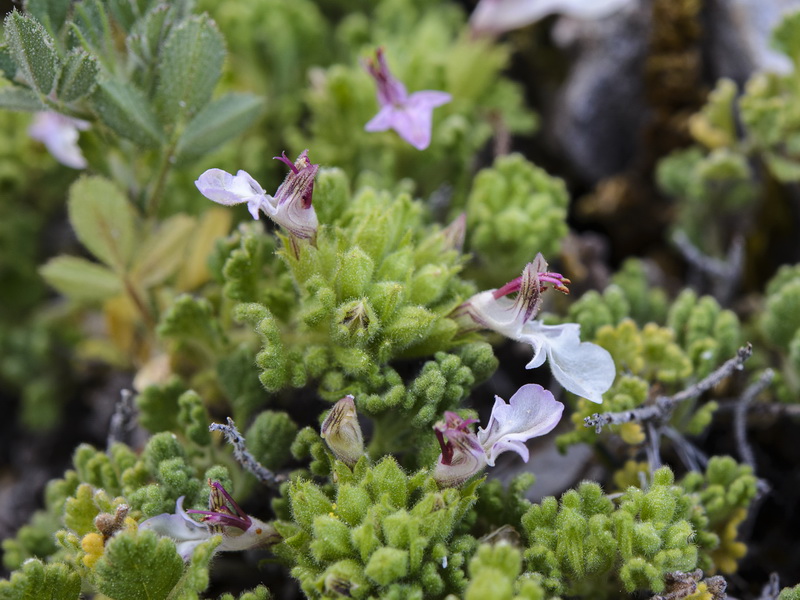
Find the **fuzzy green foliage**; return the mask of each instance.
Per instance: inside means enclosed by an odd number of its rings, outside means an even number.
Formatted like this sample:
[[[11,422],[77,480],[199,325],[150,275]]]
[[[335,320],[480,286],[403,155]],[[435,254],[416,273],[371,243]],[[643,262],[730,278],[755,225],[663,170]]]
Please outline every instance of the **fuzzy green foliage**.
[[[167,538],[161,537],[150,531],[124,531],[115,535],[107,542],[103,553],[92,572],[91,580],[99,591],[116,600],[138,600],[142,598],[179,598],[183,600],[199,600],[199,595],[208,585],[208,568],[214,549],[221,541],[220,537],[212,538],[197,546],[187,567],[176,550],[174,542]]]
[[[779,595],[777,600],[800,600],[800,584],[790,588],[786,588],[782,589]]]
[[[46,564],[38,560],[30,560],[25,563],[20,570],[14,573],[8,581],[0,580],[0,599],[5,600],[79,600],[81,589],[81,579],[78,573],[72,570],[66,565],[58,563],[52,564]]]
[[[501,543],[494,546],[483,544],[479,546],[469,565],[470,582],[464,595],[464,600],[480,600],[486,598],[501,600],[545,600],[552,597],[541,584],[541,576],[536,573],[528,573],[523,577],[519,577],[522,566],[522,555],[519,549],[507,544]]]
[[[298,427],[287,413],[283,412],[265,411],[259,414],[246,433],[248,448],[258,461],[269,469],[276,470],[282,467],[289,457],[292,443],[295,439],[298,431]]]
[[[786,353],[791,353],[794,344],[800,330],[800,265],[782,266],[766,287],[766,307],[760,322],[761,331],[768,342]]]
[[[721,308],[716,300],[709,296],[698,297],[692,290],[687,289],[682,292],[671,305],[666,323],[675,333],[677,342],[684,350],[691,360],[697,377],[704,377],[725,360],[734,356],[743,339],[739,319],[733,311]]]
[[[478,480],[462,488],[441,490],[426,471],[407,475],[392,457],[386,457],[372,467],[364,457],[351,470],[337,460],[333,466],[335,473],[333,488],[324,489],[310,481],[295,480],[287,488],[293,522],[277,522],[276,526],[285,539],[273,550],[294,565],[292,572],[309,598],[328,598],[338,593],[357,598],[377,597],[384,598],[405,597],[443,598],[448,594],[462,591],[466,583],[466,559],[476,543],[470,536],[454,537],[457,528],[475,501]]]
[[[552,177],[519,154],[498,157],[492,167],[481,171],[476,175],[466,203],[468,249],[477,254],[479,261],[485,267],[477,272],[483,275],[482,287],[499,287],[519,275],[522,267],[540,252],[545,256],[557,256],[562,240],[567,233],[566,214],[569,199],[563,180]]]
[[[566,321],[580,323],[582,339],[591,340],[595,338],[599,329],[606,325],[617,326],[623,319],[630,318],[641,327],[650,322],[663,324],[666,318],[668,304],[666,294],[662,288],[653,286],[648,280],[645,264],[640,259],[628,259],[623,264],[620,270],[613,275],[611,282],[601,294],[593,290],[586,293],[570,306]]]
[[[736,561],[744,555],[746,548],[744,544],[736,540],[738,524],[745,519],[747,511],[757,492],[757,481],[750,466],[736,463],[730,456],[717,456],[711,458],[704,474],[693,472],[686,475],[680,483],[683,488],[694,497],[698,505],[702,507],[703,516],[694,524],[696,533],[695,541],[701,550],[699,566],[706,571],[714,567],[724,573],[733,573],[736,569]]]
[[[504,525],[518,523],[531,504],[525,497],[525,493],[535,482],[535,476],[531,473],[523,473],[513,478],[506,488],[498,479],[491,479],[482,486],[475,508],[477,517],[476,524],[477,529],[490,538],[495,534],[502,534]]]
[[[244,592],[237,597],[235,597],[229,593],[223,594],[218,600],[270,600],[271,596],[268,589],[263,586],[259,586],[253,590],[248,592]]]
[[[426,226],[422,207],[403,194],[396,197],[366,187],[348,201],[348,182],[339,171],[321,172],[314,198],[322,225],[315,246],[305,243],[281,250],[276,257],[267,235],[245,228],[235,234],[231,243],[219,245],[219,253],[229,252],[227,259],[215,258],[227,294],[233,299],[250,301],[237,306],[237,317],[255,328],[264,346],[255,358],[263,386],[273,393],[287,387],[303,387],[318,379],[320,395],[333,402],[348,393],[355,395],[360,409],[373,416],[399,405],[416,416],[419,425],[427,425],[466,396],[473,385],[491,374],[497,365],[488,345],[465,344],[456,338],[457,324],[446,316],[475,289],[458,277],[463,258],[440,229]],[[389,364],[400,359],[434,355],[412,383],[405,382]]]
[[[578,489],[566,492],[559,501],[550,497],[531,507],[521,521],[529,545],[524,554],[526,569],[543,574],[542,584],[551,594],[586,595],[596,598],[615,597],[621,587],[627,591],[650,590],[658,593],[664,589],[664,575],[672,570],[691,571],[697,564],[699,549],[689,540],[693,534],[691,519],[694,504],[679,486],[674,485],[672,472],[666,467],[654,472],[652,485],[646,491],[631,486],[619,499],[618,506],[604,494],[596,483],[582,483]]]

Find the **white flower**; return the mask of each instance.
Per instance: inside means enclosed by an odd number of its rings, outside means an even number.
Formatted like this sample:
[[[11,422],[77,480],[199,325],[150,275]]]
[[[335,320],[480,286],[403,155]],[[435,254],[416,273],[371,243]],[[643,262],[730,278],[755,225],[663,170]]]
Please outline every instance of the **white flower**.
[[[596,403],[602,403],[602,394],[610,388],[615,378],[616,370],[612,357],[607,351],[598,345],[580,340],[580,325],[572,323],[549,326],[533,320],[541,306],[541,294],[549,284],[564,292],[569,281],[559,274],[546,271],[547,265],[541,255],[537,255],[536,259],[525,267],[522,276],[499,289],[478,293],[454,311],[454,316],[468,328],[479,328],[490,329],[517,341],[530,344],[534,352],[533,358],[525,367],[531,369],[541,366],[547,359],[554,377],[565,389]],[[514,292],[518,294],[513,301],[506,296]]]
[[[29,128],[28,133],[34,139],[43,143],[52,156],[59,162],[74,169],[83,169],[89,166],[78,145],[79,131],[87,130],[90,126],[88,122],[72,118],[53,112],[37,112],[33,122]]]
[[[463,420],[455,412],[445,411],[445,420],[435,424],[434,429],[442,450],[432,476],[443,486],[457,486],[479,472],[486,466],[494,466],[497,457],[505,451],[516,451],[526,463],[530,457],[525,442],[532,438],[547,434],[555,427],[561,418],[564,406],[548,391],[536,384],[525,384],[511,398],[508,404],[499,396],[495,396],[495,403],[486,429],[479,428],[476,435],[468,428],[475,420]]]
[[[631,2],[633,0],[480,0],[470,18],[470,25],[473,31],[484,34],[499,34],[529,25],[551,14],[560,14],[584,20],[591,20],[603,18],[612,14]]]
[[[175,514],[165,513],[146,520],[139,525],[140,529],[151,530],[160,535],[173,539],[176,543],[177,551],[186,562],[190,559],[195,549],[203,542],[220,533],[223,539],[216,551],[239,551],[274,544],[282,539],[274,527],[244,513],[219,482],[208,481],[211,488],[209,496],[209,511],[190,510],[186,512],[183,508],[184,495],[177,499]],[[202,521],[196,521],[189,514],[198,514],[202,516]]]
[[[306,149],[293,164],[283,153],[280,157],[273,157],[290,166],[290,171],[284,181],[277,190],[274,197],[267,194],[257,181],[245,171],[239,170],[235,176],[221,169],[208,169],[195,182],[196,187],[208,199],[227,206],[245,203],[254,219],[259,220],[259,210],[263,212],[279,225],[283,227],[295,237],[303,239],[314,238],[318,227],[318,221],[312,204],[313,182],[320,165],[310,163]]]

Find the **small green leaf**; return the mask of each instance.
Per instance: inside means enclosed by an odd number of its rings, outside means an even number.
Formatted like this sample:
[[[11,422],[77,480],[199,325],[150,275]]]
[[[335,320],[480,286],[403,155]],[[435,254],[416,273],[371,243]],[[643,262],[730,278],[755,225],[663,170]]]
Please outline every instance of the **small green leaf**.
[[[0,89],[0,108],[11,110],[34,112],[46,110],[45,106],[39,99],[36,93],[25,88],[8,86]]]
[[[25,0],[24,5],[24,12],[36,18],[49,32],[52,36],[56,37],[63,26],[66,20],[71,0]]]
[[[190,160],[194,158],[198,158],[240,134],[255,121],[261,111],[263,103],[261,99],[249,94],[231,93],[211,102],[192,119],[187,126],[177,146],[178,160]]]
[[[59,60],[54,41],[41,24],[33,18],[24,15],[14,10],[5,18],[5,35],[8,46],[16,62],[20,75],[26,83],[43,95],[48,95],[54,87],[59,67]]]
[[[137,84],[148,91],[152,90],[156,75],[155,62],[174,21],[175,8],[166,4],[159,4],[154,7],[142,18],[135,21],[126,40],[126,44],[131,62],[134,66],[133,77]]]
[[[119,135],[131,140],[141,146],[150,148],[159,146],[162,142],[162,136],[159,124],[147,100],[140,90],[124,82],[117,80],[108,79],[99,82],[91,98],[93,107],[102,121]]]
[[[130,260],[135,240],[135,214],[127,199],[111,181],[100,177],[82,177],[70,187],[68,203],[69,219],[80,241],[100,260],[120,273],[125,270]]]
[[[166,598],[178,583],[184,571],[184,562],[178,554],[174,542],[167,538],[161,538],[151,531],[128,532],[124,531],[113,537],[108,543],[104,553],[98,562],[95,569],[97,590],[115,600],[134,600]]]
[[[173,29],[168,36],[161,54],[163,58],[158,66],[158,82],[156,92],[156,103],[163,123],[171,125],[192,116],[204,107],[209,101],[214,88],[221,74],[225,53],[224,40],[213,21],[204,16],[190,18]]]
[[[89,50],[101,57],[114,57],[114,44],[112,36],[112,27],[105,10],[103,2],[99,0],[83,0],[76,4],[73,10],[73,16],[70,33],[84,49]]]
[[[67,256],[60,256],[52,259],[40,268],[40,273],[49,284],[64,295],[70,298],[89,301],[106,299],[120,293],[122,287],[118,276],[108,268],[79,257]]]
[[[71,102],[91,93],[96,84],[96,77],[99,70],[97,59],[87,53],[83,49],[75,48],[68,55],[60,77],[57,89],[57,97],[64,102]]]

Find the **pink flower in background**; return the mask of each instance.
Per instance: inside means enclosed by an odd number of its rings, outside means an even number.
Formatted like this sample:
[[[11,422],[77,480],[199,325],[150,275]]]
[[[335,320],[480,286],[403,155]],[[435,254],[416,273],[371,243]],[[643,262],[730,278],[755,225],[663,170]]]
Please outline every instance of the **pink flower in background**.
[[[551,14],[561,14],[580,19],[589,20],[603,18],[630,4],[632,0],[480,0],[470,18],[470,25],[473,31],[480,34],[499,34],[529,25]]]
[[[213,201],[228,206],[245,203],[254,219],[258,220],[261,210],[275,222],[286,229],[295,237],[305,239],[315,237],[318,226],[318,221],[312,204],[313,182],[320,165],[309,163],[308,150],[304,150],[294,164],[283,154],[279,157],[273,157],[289,166],[290,171],[284,181],[279,187],[274,196],[268,195],[258,182],[245,171],[240,170],[235,176],[221,169],[208,169],[196,180],[195,185],[204,196]]]
[[[564,406],[548,391],[536,384],[525,384],[513,395],[508,404],[500,396],[495,396],[495,403],[486,429],[479,428],[476,435],[468,427],[477,421],[473,419],[463,420],[455,412],[446,411],[444,421],[437,422],[434,428],[442,450],[433,473],[434,478],[443,486],[451,487],[459,485],[482,470],[486,466],[494,466],[497,457],[505,451],[516,451],[526,463],[530,457],[525,441],[551,432],[561,418]]]
[[[405,140],[419,150],[424,150],[429,146],[431,139],[433,109],[451,101],[451,94],[439,91],[419,91],[409,95],[404,85],[392,75],[388,68],[382,49],[378,48],[376,52],[377,61],[367,61],[366,68],[377,84],[377,98],[381,108],[376,116],[365,125],[365,130],[371,132],[393,129]]]
[[[88,165],[78,145],[79,131],[87,130],[90,126],[88,122],[66,116],[53,112],[40,112],[35,115],[34,120],[29,129],[29,135],[34,139],[43,143],[52,156],[60,163],[75,169],[85,169]]]

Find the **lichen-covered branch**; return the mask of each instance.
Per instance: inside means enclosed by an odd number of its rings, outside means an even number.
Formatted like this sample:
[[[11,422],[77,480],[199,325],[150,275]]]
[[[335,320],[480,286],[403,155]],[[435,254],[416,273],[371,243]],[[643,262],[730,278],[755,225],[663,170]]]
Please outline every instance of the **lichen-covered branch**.
[[[240,465],[257,478],[264,484],[271,487],[278,487],[282,482],[286,480],[286,476],[274,473],[265,467],[247,450],[244,437],[238,430],[233,420],[228,416],[228,424],[212,423],[209,427],[209,431],[221,431],[224,435],[226,439],[234,448],[234,457]]]
[[[671,396],[658,396],[653,404],[627,411],[607,413],[596,413],[584,419],[584,427],[594,427],[598,434],[605,425],[617,425],[633,421],[638,422],[663,421],[670,415],[675,406],[681,402],[698,396],[715,386],[735,371],[741,369],[743,364],[752,355],[752,345],[748,343],[739,349],[736,356],[730,359],[706,377],[684,390]]]

